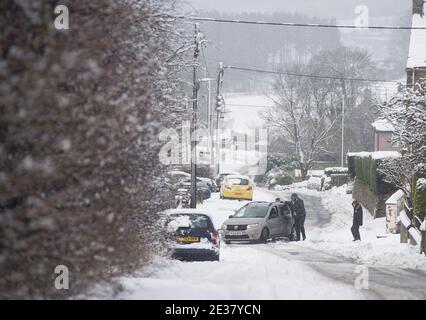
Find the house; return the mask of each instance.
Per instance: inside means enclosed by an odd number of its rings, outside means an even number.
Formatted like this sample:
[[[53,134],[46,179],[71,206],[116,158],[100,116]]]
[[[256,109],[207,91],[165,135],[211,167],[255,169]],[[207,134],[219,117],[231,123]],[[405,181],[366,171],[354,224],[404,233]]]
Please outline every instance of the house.
[[[409,52],[406,69],[407,77],[407,86],[412,88],[421,80],[426,78],[426,29],[412,29],[411,32]],[[426,28],[426,1],[422,0],[413,0],[413,7],[412,28]]]
[[[400,151],[400,146],[398,142],[392,142],[395,140],[393,135],[394,129],[391,123],[384,119],[379,119],[372,123],[374,130],[374,151]]]

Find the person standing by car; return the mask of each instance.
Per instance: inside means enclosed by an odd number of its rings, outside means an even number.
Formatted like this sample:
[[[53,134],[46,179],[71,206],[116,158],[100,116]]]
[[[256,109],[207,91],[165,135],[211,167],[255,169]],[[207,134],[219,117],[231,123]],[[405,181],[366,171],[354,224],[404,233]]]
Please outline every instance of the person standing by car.
[[[352,205],[354,209],[353,220],[353,224],[351,228],[352,236],[353,234],[354,240],[352,241],[361,241],[359,229],[359,227],[363,225],[363,212],[362,207],[357,199],[356,201],[353,201]]]
[[[306,238],[305,230],[304,225],[306,214],[306,213],[303,200],[299,198],[297,194],[293,193],[291,196],[291,208],[294,215],[295,220],[296,236],[296,241],[300,241],[300,235],[302,235],[302,239],[305,240]]]

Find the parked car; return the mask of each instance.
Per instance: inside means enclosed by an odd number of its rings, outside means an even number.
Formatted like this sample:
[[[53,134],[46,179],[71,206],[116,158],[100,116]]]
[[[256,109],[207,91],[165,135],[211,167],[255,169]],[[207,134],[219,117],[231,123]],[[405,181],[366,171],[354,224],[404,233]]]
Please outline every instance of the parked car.
[[[191,175],[187,173],[180,171],[169,171],[168,173],[169,177],[171,177],[172,182],[174,185],[176,190],[183,189],[187,189],[190,194],[191,179]],[[202,193],[203,197],[203,201],[204,200],[211,198],[211,188],[206,181],[202,180],[204,178],[197,178],[197,189],[198,193]]]
[[[216,192],[220,191],[219,190],[214,180],[209,178],[199,177],[198,179],[204,182],[209,186],[210,190],[212,193]]]
[[[231,175],[237,175],[240,173],[236,172],[229,171],[227,172],[223,172],[219,173],[217,177],[216,178],[216,184],[218,187],[219,188],[221,187],[222,183],[226,176]]]
[[[220,243],[218,231],[214,227],[211,216],[206,212],[193,209],[175,209],[166,211],[167,229],[172,239],[172,257],[182,260],[206,260],[219,261],[220,257]]]
[[[167,181],[170,185],[175,191],[182,188],[183,187],[183,183],[190,179],[191,175],[185,172],[176,170],[172,170],[167,172]]]
[[[199,179],[197,179],[197,191],[202,193],[203,195],[203,200],[205,200],[211,198],[211,189],[209,185],[206,182]]]
[[[286,202],[275,202],[273,203],[256,201],[248,203],[237,211],[224,222],[221,228],[221,232],[227,245],[233,241],[246,241],[258,243],[266,243],[268,239],[274,239],[279,237],[294,238],[294,229],[292,228],[294,221],[289,204]]]
[[[247,200],[252,201],[253,197],[253,185],[250,181],[249,177],[240,175],[229,175],[225,177],[220,190],[220,199],[232,199]]]

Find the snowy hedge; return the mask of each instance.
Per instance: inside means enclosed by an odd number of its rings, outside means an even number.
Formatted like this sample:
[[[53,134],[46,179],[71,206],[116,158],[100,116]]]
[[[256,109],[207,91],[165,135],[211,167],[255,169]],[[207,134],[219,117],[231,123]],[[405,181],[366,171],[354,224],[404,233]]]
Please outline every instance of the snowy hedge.
[[[414,211],[417,217],[418,217],[422,220],[425,219],[426,215],[426,178],[415,178],[414,181],[415,188],[413,188],[413,205]]]
[[[324,174],[328,176],[331,176],[333,174],[348,174],[349,171],[348,168],[344,167],[329,167],[324,169]]]
[[[0,298],[59,298],[75,294],[100,281],[106,281],[147,264],[157,248],[161,248],[160,235],[156,226],[158,210],[169,207],[171,198],[161,179],[162,168],[158,160],[159,149],[158,132],[169,124],[174,106],[178,105],[170,71],[165,62],[173,55],[168,43],[177,29],[161,17],[166,1],[106,1],[102,0],[82,1],[66,1],[70,14],[70,30],[56,30],[53,26],[54,10],[58,0],[37,0],[29,1],[1,0],[0,5],[0,47],[2,52],[0,63],[0,271]],[[69,290],[57,290],[54,285],[57,265],[65,265],[69,271]]]
[[[378,172],[378,166],[381,160],[381,157],[372,157],[370,153],[354,154],[348,154],[348,167],[349,173],[352,177],[356,177],[363,183],[368,186],[371,191],[375,194],[387,194],[395,192],[395,187],[391,185],[383,180],[383,175]]]

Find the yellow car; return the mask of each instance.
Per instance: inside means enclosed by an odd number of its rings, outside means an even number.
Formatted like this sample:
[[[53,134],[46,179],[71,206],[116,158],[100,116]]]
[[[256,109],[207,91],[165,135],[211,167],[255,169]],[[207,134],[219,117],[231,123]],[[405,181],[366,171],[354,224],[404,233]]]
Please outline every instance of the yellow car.
[[[250,180],[247,176],[237,175],[227,175],[221,184],[220,195],[220,199],[231,199],[248,200],[252,201],[253,197],[253,186]]]

